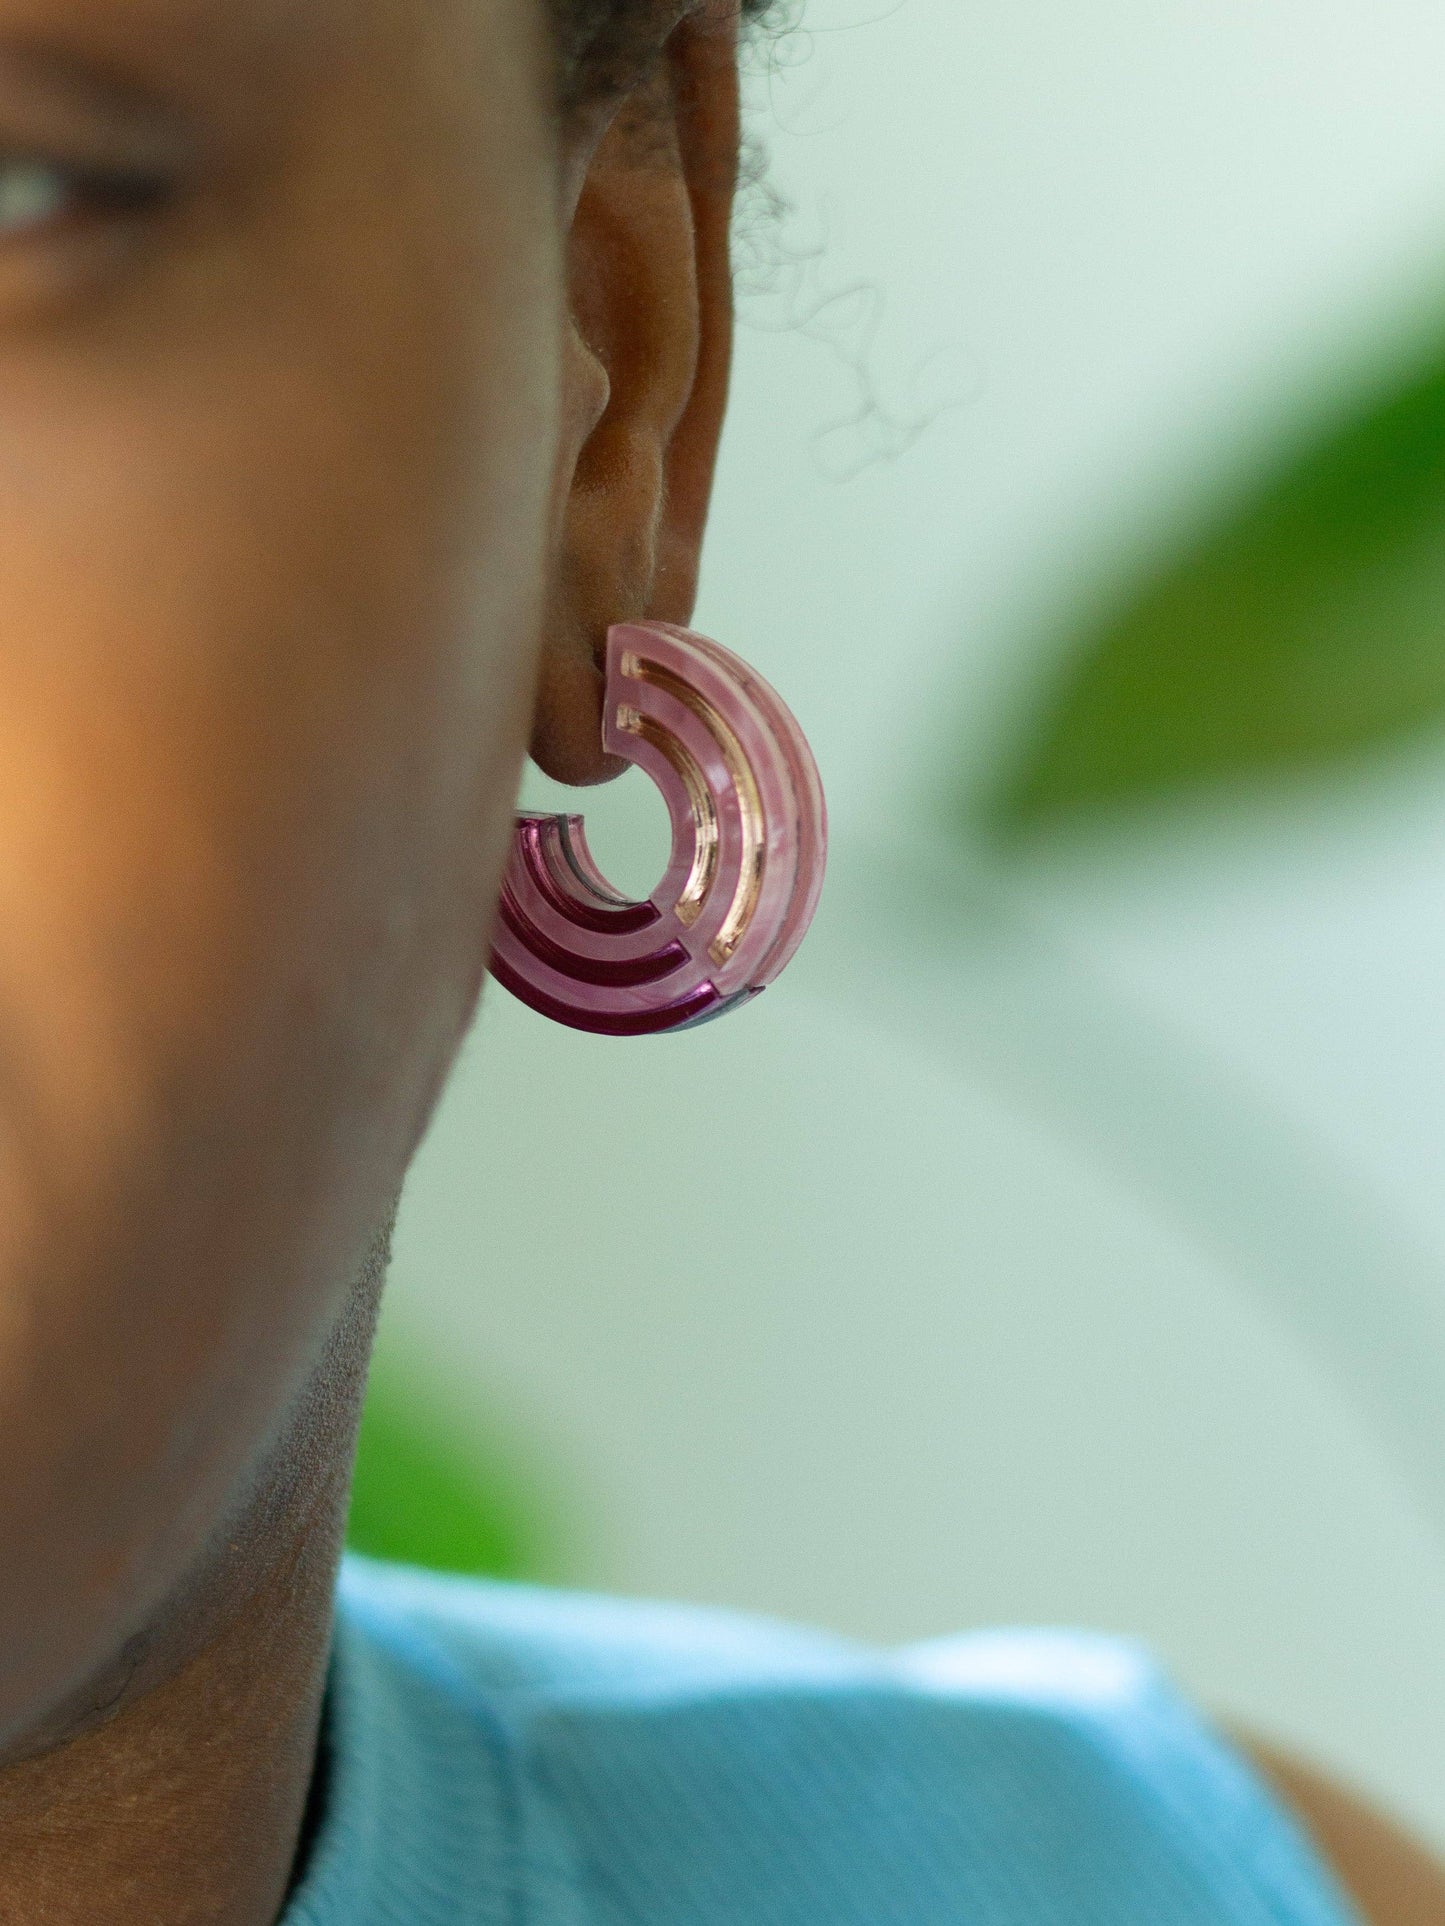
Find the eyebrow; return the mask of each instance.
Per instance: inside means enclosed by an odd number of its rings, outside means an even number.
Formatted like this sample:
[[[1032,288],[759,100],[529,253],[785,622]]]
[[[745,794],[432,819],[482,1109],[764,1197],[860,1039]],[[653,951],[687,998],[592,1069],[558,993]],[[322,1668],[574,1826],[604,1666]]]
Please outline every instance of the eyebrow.
[[[99,60],[66,46],[7,34],[0,6],[0,143],[33,140],[39,147],[54,139],[83,159],[85,145],[93,138],[110,160],[142,166],[182,161],[195,147],[194,131],[182,106],[100,56]]]
[[[319,53],[336,18],[334,0],[0,0],[0,87],[8,70],[17,102],[26,89],[42,105],[48,96],[56,111],[141,142],[146,138],[175,148],[200,145],[206,132],[223,139],[265,114],[300,64]]]

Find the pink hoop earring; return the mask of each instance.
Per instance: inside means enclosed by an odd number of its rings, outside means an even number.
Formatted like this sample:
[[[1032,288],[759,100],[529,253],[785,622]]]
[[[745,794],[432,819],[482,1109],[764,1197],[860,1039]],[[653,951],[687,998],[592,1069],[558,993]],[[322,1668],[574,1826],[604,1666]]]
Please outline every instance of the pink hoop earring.
[[[741,660],[713,641],[677,626],[650,623],[615,626],[607,639],[603,748],[647,771],[667,801],[672,827],[671,862],[648,901],[631,901],[608,885],[588,851],[582,817],[519,814],[504,883],[491,967],[496,979],[535,1011],[571,1027],[611,1036],[659,1033],[706,1022],[750,1000],[779,975],[803,940],[821,894],[826,854],[826,808],[816,765],[798,724],[776,693]]]

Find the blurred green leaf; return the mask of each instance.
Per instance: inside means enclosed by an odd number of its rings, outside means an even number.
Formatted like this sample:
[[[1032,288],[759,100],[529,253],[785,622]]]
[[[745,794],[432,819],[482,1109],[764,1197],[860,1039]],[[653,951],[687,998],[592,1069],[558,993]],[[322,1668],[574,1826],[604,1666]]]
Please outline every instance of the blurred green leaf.
[[[1445,710],[1445,361],[1437,361],[1287,458],[1096,624],[1080,635],[1021,738],[985,814],[995,833],[1013,835],[1241,778],[1252,780],[1313,773],[1384,748],[1439,722]]]
[[[423,1390],[419,1376],[382,1366],[374,1374],[363,1412],[348,1531],[349,1545],[372,1556],[439,1569],[514,1578],[546,1577],[551,1565],[541,1507],[501,1451],[480,1448],[445,1419],[438,1403]]]

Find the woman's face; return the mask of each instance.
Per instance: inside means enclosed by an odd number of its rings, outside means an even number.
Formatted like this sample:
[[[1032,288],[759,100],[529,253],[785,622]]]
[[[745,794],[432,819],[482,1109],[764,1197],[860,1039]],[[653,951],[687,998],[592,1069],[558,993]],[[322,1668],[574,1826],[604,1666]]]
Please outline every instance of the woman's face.
[[[23,1720],[146,1610],[192,1549],[303,1372],[390,1200],[475,1001],[528,715],[559,492],[560,239],[542,21],[530,0],[0,0],[0,176],[0,1464],[0,1560],[25,1546],[26,1576],[8,1570],[0,1615],[0,1735]]]

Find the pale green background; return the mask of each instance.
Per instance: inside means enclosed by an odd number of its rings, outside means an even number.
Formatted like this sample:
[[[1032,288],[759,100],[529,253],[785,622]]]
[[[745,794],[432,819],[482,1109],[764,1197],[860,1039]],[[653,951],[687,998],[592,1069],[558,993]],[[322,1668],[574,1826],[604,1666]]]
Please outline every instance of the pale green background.
[[[791,977],[739,1019],[673,1040],[615,1044],[551,1029],[494,991],[411,1183],[400,1229],[387,1346],[428,1360],[463,1426],[506,1438],[548,1488],[567,1577],[784,1612],[887,1638],[994,1620],[1081,1621],[1147,1635],[1196,1691],[1349,1769],[1445,1839],[1445,1497],[1415,1376],[1396,1393],[1368,1251],[1341,1233],[1362,1216],[1395,1226],[1427,1291],[1445,1275],[1445,764],[1425,755],[1352,793],[1032,866],[1018,896],[1049,941],[1030,969],[977,943],[942,817],[942,774],[980,777],[997,717],[1024,692],[1056,613],[1189,513],[1202,488],[1272,445],[1310,394],[1403,340],[1445,265],[1445,14],[1433,0],[811,0],[809,34],[754,92],[788,219],[754,246],[778,254],[770,289],[748,294],[700,621],[778,682],[811,733],[837,827],[835,883]],[[651,796],[628,784],[587,804],[595,845],[624,881],[646,889],[660,826]],[[1270,1133],[1309,1144],[1313,1173],[1259,1214],[1238,1208]],[[1303,1333],[1297,1307],[1338,1257],[1324,1313]],[[1150,1088],[1150,1025],[1173,1040]]]

